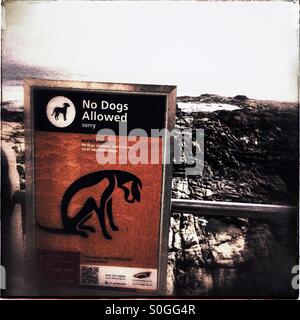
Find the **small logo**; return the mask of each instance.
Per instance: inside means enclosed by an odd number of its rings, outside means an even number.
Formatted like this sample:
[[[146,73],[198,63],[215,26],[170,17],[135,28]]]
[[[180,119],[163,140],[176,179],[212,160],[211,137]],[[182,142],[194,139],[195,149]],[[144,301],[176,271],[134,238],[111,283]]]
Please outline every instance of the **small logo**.
[[[69,126],[74,120],[75,119],[76,111],[75,107],[71,100],[63,96],[56,96],[49,101],[47,105],[46,111],[48,119],[54,126],[62,128],[65,127]]]
[[[151,274],[151,272],[147,271],[149,272],[142,272],[134,274],[133,277],[139,279],[149,278]]]

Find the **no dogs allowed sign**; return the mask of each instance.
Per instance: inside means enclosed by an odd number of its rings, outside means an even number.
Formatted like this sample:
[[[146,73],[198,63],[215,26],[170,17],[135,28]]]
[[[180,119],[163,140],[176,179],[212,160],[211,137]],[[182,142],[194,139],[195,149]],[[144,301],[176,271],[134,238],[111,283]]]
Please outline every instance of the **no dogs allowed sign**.
[[[36,270],[36,280],[41,290],[64,293],[61,288],[77,289],[77,294],[89,290],[96,294],[98,290],[145,292],[151,294],[163,294],[165,290],[171,178],[170,163],[172,147],[168,138],[168,132],[174,125],[176,102],[176,88],[172,86],[163,86],[57,81],[29,79],[25,81],[25,100],[27,143],[28,149],[26,162],[29,198],[27,200],[28,226],[31,237]]]

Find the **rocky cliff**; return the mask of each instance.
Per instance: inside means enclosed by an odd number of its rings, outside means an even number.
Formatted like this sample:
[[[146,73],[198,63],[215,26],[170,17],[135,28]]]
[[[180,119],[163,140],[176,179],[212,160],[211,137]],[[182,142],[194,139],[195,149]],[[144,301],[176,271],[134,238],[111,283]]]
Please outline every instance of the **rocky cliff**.
[[[182,176],[181,167],[176,167],[174,173],[174,188],[173,196],[177,198],[184,198],[210,200],[280,204],[297,204],[298,195],[298,104],[251,100],[243,96],[236,96],[239,98],[227,98],[211,95],[203,95],[199,97],[187,97],[179,98],[179,101],[204,103],[228,103],[236,105],[241,109],[230,111],[198,112],[185,113],[178,110],[177,115],[177,127],[182,128],[199,128],[204,129],[205,148],[204,153],[205,161],[203,176],[187,178]]]
[[[251,100],[244,96],[228,98],[211,95],[203,95],[199,97],[182,97],[177,101],[189,103],[226,103],[235,105],[241,108],[231,111],[197,112],[177,112],[177,128],[200,128],[205,130],[205,164],[202,176],[188,177],[183,176],[184,166],[175,166],[173,184],[173,198],[190,199],[296,205],[298,197],[298,106],[294,104]],[[178,295],[217,296],[258,296],[287,297],[295,294],[291,287],[291,268],[297,261],[297,219],[284,219],[268,221],[222,217],[203,217],[199,211],[197,215],[174,213],[171,218],[171,224],[169,241],[168,292]]]

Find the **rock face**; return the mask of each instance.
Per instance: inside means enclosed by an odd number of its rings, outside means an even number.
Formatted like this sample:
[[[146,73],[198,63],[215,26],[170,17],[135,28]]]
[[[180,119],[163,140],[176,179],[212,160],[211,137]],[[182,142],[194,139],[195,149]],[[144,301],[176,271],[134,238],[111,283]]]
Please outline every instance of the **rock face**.
[[[238,105],[241,109],[230,111],[184,113],[178,110],[176,123],[178,128],[202,128],[205,133],[205,161],[203,176],[186,177],[183,174],[184,166],[175,166],[173,184],[173,197],[184,199],[230,201],[295,205],[297,201],[298,175],[298,109],[296,104],[289,104],[251,100],[244,96],[229,98],[206,94],[199,97],[183,97],[178,100],[184,102],[230,103]],[[177,213],[172,215],[169,246],[169,293],[177,295],[222,296],[286,297],[296,295],[291,286],[291,269],[297,262],[297,220],[264,221],[223,217],[204,217]]]
[[[168,286],[168,293],[177,295],[212,296],[245,296],[262,297],[279,296],[286,297],[295,295],[290,285],[291,278],[290,273],[291,268],[296,262],[296,238],[290,241],[288,246],[280,241],[279,234],[273,231],[274,225],[278,224],[285,228],[285,232],[291,232],[291,226],[289,221],[278,221],[272,224],[261,221],[249,221],[245,219],[217,218],[205,218],[188,214],[172,214],[169,247]]]
[[[202,176],[183,178],[183,166],[175,166],[174,175],[177,185],[184,185],[185,191],[183,195],[178,194],[179,189],[175,188],[173,192],[173,197],[185,198],[187,194],[192,199],[280,204],[296,204],[298,196],[298,104],[288,104],[237,98],[228,98],[205,95],[197,98],[183,97],[180,101],[188,101],[211,102],[234,103],[242,109],[226,111],[184,113],[179,110],[177,114],[177,128],[195,128],[204,129],[204,170]]]

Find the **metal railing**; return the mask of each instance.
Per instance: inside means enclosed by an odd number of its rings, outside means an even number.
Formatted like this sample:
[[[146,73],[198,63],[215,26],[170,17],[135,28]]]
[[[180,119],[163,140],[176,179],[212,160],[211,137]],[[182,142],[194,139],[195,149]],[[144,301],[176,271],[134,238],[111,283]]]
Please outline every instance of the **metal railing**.
[[[213,201],[193,200],[182,200],[172,199],[172,212],[188,213],[192,213],[196,215],[207,216],[216,216],[237,217],[244,218],[267,219],[272,219],[291,216],[296,216],[298,211],[297,207],[292,206],[274,205],[261,204],[230,202]]]

